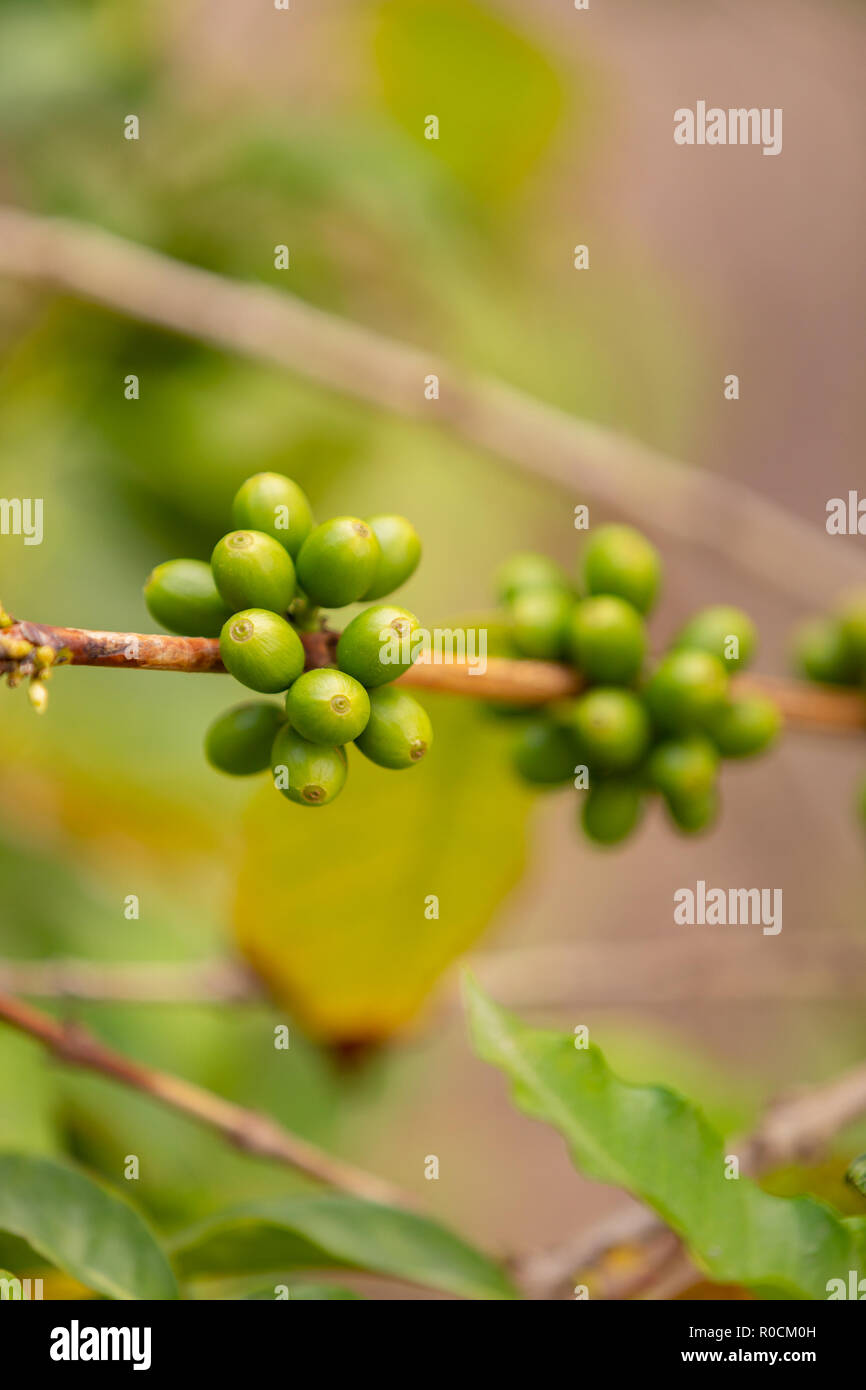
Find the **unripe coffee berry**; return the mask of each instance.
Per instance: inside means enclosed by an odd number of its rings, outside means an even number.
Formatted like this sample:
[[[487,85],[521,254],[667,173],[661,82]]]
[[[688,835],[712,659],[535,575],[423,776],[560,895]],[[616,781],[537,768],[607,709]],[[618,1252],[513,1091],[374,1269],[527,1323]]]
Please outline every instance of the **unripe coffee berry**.
[[[718,796],[715,788],[700,796],[690,797],[669,797],[664,799],[672,821],[678,829],[687,834],[697,834],[711,827],[715,820],[718,812]]]
[[[511,634],[514,645],[521,655],[529,658],[556,661],[564,655],[570,619],[574,604],[573,598],[560,588],[537,588],[519,593],[510,604]]]
[[[574,740],[568,731],[541,715],[530,719],[520,732],[513,747],[513,763],[518,774],[530,784],[545,786],[561,785],[573,779],[575,767],[579,761]]]
[[[278,706],[265,701],[251,701],[224,712],[212,722],[205,736],[205,754],[211,765],[219,771],[233,775],[244,776],[261,772],[270,766],[272,746],[277,733],[285,722],[283,714]]]
[[[232,520],[236,528],[261,532],[269,535],[283,546],[294,560],[313,525],[311,507],[306,495],[296,483],[284,475],[272,472],[261,472],[247,479],[238,490],[232,504]]]
[[[374,582],[380,555],[380,547],[372,528],[361,519],[347,516],[332,519],[313,529],[304,542],[298,555],[297,570],[300,585],[312,604],[331,608],[344,606],[361,599]]]
[[[692,617],[679,633],[674,645],[678,648],[688,648],[706,651],[721,660],[728,670],[744,669],[753,657],[757,641],[757,631],[753,622],[742,610],[728,605],[717,605],[703,610]]]
[[[582,801],[580,813],[582,827],[588,838],[599,844],[612,845],[620,843],[632,833],[641,819],[644,803],[642,790],[637,780],[620,777],[610,777],[592,784]]]
[[[275,693],[286,690],[301,673],[305,662],[304,648],[298,635],[288,622],[275,613],[262,609],[248,609],[237,613],[224,624],[220,637],[220,653],[227,670],[241,683],[261,693]]]
[[[165,562],[154,568],[144,585],[144,597],[148,610],[155,621],[170,632],[190,636],[216,637],[231,612],[217,590],[210,565],[202,561],[191,559],[178,559]]]
[[[663,657],[646,686],[645,696],[652,718],[659,729],[674,733],[704,730],[720,712],[727,698],[728,678],[724,666],[718,658],[700,650],[676,650]]]
[[[794,662],[797,670],[809,679],[819,683],[838,685],[854,685],[857,680],[857,667],[839,621],[831,618],[809,619],[799,627],[794,638]]]
[[[272,764],[275,786],[290,800],[297,804],[314,807],[326,805],[335,799],[345,784],[347,773],[347,761],[342,749],[312,743],[304,739],[293,729],[287,725],[277,734],[272,751]]]
[[[497,573],[495,587],[497,597],[500,602],[510,603],[520,594],[537,589],[559,589],[569,593],[572,588],[565,570],[547,556],[530,552],[522,552],[512,556],[502,564]]]
[[[666,739],[655,746],[648,760],[647,771],[649,782],[667,798],[685,800],[705,797],[714,787],[718,769],[719,757],[716,747],[708,738],[699,733],[676,738]]]
[[[780,731],[782,723],[781,714],[773,701],[762,695],[739,695],[731,698],[711,724],[709,732],[719,751],[724,757],[746,757],[765,750],[774,742]]]
[[[655,600],[660,583],[661,567],[658,552],[644,536],[633,528],[623,525],[608,525],[591,531],[582,554],[582,574],[586,591],[591,595],[615,595],[627,601],[642,614],[648,612]]]
[[[362,596],[365,601],[378,599],[390,594],[407,581],[417,567],[421,556],[421,542],[416,530],[406,518],[399,515],[383,514],[365,519],[378,541],[380,552],[372,583]]]
[[[345,628],[338,639],[336,654],[338,666],[367,688],[377,687],[394,680],[406,671],[418,655],[415,639],[419,626],[417,618],[407,610],[389,605],[374,605],[360,612]]]
[[[568,634],[569,647],[573,661],[588,680],[608,684],[627,684],[639,674],[646,652],[647,641],[644,623],[639,613],[630,603],[619,597],[601,596],[583,600],[576,605],[571,616]]]
[[[224,536],[215,546],[211,559],[211,565],[217,587],[224,600],[236,611],[247,608],[267,609],[281,615],[286,612],[295,594],[295,572],[292,558],[280,543],[261,531],[239,530]]]
[[[311,742],[333,746],[350,742],[361,734],[367,723],[370,713],[370,701],[366,690],[352,677],[341,671],[326,668],[308,671],[300,676],[289,689],[286,698],[286,712],[293,727],[301,736]]]
[[[370,760],[380,766],[396,770],[414,766],[425,757],[432,743],[433,733],[428,713],[416,700],[405,692],[389,685],[370,692],[370,715],[365,729],[355,741],[356,747]]]
[[[579,698],[574,706],[572,726],[577,739],[577,745],[590,768],[605,772],[624,771],[632,768],[642,761],[650,742],[650,722],[642,701],[631,692],[615,688],[598,687]]]
[[[860,592],[845,599],[840,607],[839,618],[843,640],[851,663],[858,677],[866,676],[866,593]]]

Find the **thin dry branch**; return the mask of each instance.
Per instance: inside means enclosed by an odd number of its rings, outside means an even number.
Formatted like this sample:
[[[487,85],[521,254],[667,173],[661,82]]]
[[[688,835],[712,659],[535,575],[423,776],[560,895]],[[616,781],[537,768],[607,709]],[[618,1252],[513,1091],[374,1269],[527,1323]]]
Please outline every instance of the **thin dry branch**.
[[[85,630],[18,621],[0,630],[0,673],[31,675],[37,668],[34,663],[40,651],[54,654],[54,663],[132,669],[225,673],[216,639]],[[400,679],[406,685],[489,700],[538,705],[579,693],[581,678],[571,667],[550,662],[488,658],[484,668],[473,662],[455,661],[439,664],[424,654]],[[777,704],[787,723],[794,727],[819,729],[830,732],[856,732],[866,729],[866,701],[858,692],[834,689],[780,678],[750,674],[736,677],[737,689],[767,693]],[[299,634],[306,649],[307,669],[332,663],[338,633],[325,630]]]
[[[501,382],[476,375],[307,304],[289,293],[235,281],[175,260],[93,227],[7,207],[0,209],[0,274],[44,284],[136,318],[283,367],[325,388],[416,421],[443,426],[469,444],[562,487],[576,501],[591,499],[659,532],[712,551],[762,581],[818,606],[842,586],[865,581],[863,559],[828,538],[819,519],[810,524],[745,485],[679,462],[623,434],[574,417]],[[425,379],[433,373],[439,378],[439,399],[425,398]]]
[[[778,1097],[750,1137],[731,1141],[728,1151],[738,1156],[742,1174],[756,1175],[787,1164],[815,1159],[833,1136],[866,1114],[866,1062],[827,1082]],[[650,1275],[661,1274],[661,1263],[656,1270],[654,1241],[667,1228],[651,1210],[632,1202],[590,1228],[547,1250],[531,1254],[514,1263],[515,1276],[530,1297],[544,1299],[566,1297],[578,1275],[592,1270],[610,1250],[623,1246],[649,1246],[645,1297],[671,1297],[699,1277],[685,1256],[675,1262],[675,1272],[668,1269],[669,1252],[665,1246],[663,1293],[653,1290]]]
[[[95,1072],[121,1083],[218,1132],[228,1142],[251,1156],[282,1164],[331,1187],[369,1201],[410,1208],[416,1205],[413,1198],[390,1182],[345,1163],[292,1134],[267,1115],[238,1106],[191,1082],[134,1061],[106,1046],[81,1025],[60,1021],[9,995],[0,995],[0,1021],[40,1041],[59,1061]]]

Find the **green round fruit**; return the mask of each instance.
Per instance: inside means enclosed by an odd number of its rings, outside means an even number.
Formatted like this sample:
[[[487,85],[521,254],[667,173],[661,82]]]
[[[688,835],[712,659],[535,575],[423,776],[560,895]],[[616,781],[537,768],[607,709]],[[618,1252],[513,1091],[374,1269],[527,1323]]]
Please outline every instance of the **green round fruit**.
[[[727,698],[728,678],[724,665],[718,658],[699,650],[684,649],[671,652],[662,658],[645,689],[645,696],[652,718],[660,730],[674,733],[704,730],[719,714]]]
[[[412,697],[403,691],[389,686],[370,691],[370,716],[365,728],[354,744],[369,760],[382,767],[397,770],[414,766],[422,760],[430,749],[433,737],[432,725],[425,709]]]
[[[266,609],[282,615],[286,612],[295,594],[295,571],[292,558],[278,541],[261,531],[239,530],[225,535],[215,546],[211,559],[214,580],[224,600],[236,611],[247,608]]]
[[[519,593],[510,604],[511,632],[513,643],[521,655],[529,658],[554,661],[560,659],[565,651],[570,619],[574,604],[573,598],[560,588],[538,588]]]
[[[149,612],[156,622],[171,632],[189,636],[216,637],[231,612],[221,597],[216,587],[210,565],[202,561],[191,559],[177,559],[162,563],[153,569],[144,586],[144,598]]]
[[[421,542],[416,530],[406,518],[399,515],[382,514],[366,518],[367,523],[373,532],[379,545],[380,555],[376,565],[373,581],[362,597],[366,601],[377,599],[389,595],[409,579],[417,567],[421,557]]]
[[[278,706],[265,701],[250,701],[223,712],[210,724],[205,737],[205,754],[211,765],[219,771],[238,776],[252,775],[270,767],[272,748],[275,736],[284,723],[284,716]]]
[[[590,787],[582,802],[580,813],[582,827],[588,838],[599,844],[612,845],[620,843],[632,833],[640,821],[644,805],[644,798],[639,783],[634,779],[615,777],[602,780]]]
[[[799,626],[795,634],[793,655],[796,669],[810,680],[820,683],[836,685],[855,685],[857,681],[857,668],[840,622],[829,618],[810,619]]]
[[[640,698],[628,691],[615,688],[597,687],[578,699],[573,711],[572,725],[581,753],[591,768],[604,772],[624,771],[633,768],[643,760],[650,742],[650,721]]]
[[[655,601],[661,580],[661,565],[658,552],[642,534],[633,528],[625,525],[607,525],[590,532],[582,557],[582,574],[586,591],[591,595],[614,595],[627,601],[642,614],[648,612]]]
[[[849,596],[841,605],[839,615],[842,637],[849,660],[858,678],[866,675],[866,593],[863,592]]]
[[[684,833],[693,834],[699,833],[711,827],[717,817],[718,809],[718,794],[714,789],[701,796],[678,798],[664,798],[670,816],[676,827]]]
[[[330,669],[315,669],[302,674],[291,686],[286,695],[286,712],[293,727],[301,736],[311,742],[333,746],[344,744],[357,738],[366,726],[370,713],[370,701],[366,690],[352,677],[341,671]]]
[[[652,751],[647,766],[647,773],[650,784],[668,798],[678,801],[706,798],[715,785],[719,761],[717,749],[707,737],[698,734],[660,741]]]
[[[495,587],[498,601],[510,604],[519,594],[538,589],[560,589],[569,593],[572,587],[565,571],[554,561],[543,555],[530,552],[522,552],[512,556],[502,564],[497,573]]]
[[[782,718],[778,708],[773,701],[762,695],[738,695],[731,698],[714,720],[710,728],[710,734],[721,754],[726,757],[747,757],[765,750],[775,741],[782,727]]]
[[[311,507],[306,495],[294,481],[279,473],[261,472],[250,477],[241,485],[232,502],[232,518],[235,528],[262,532],[276,540],[295,558],[313,525]]]
[[[377,687],[394,680],[407,670],[417,655],[414,639],[419,627],[417,618],[407,610],[389,605],[374,605],[357,614],[339,636],[336,653],[338,666],[367,688]]]
[[[516,770],[522,778],[530,784],[551,786],[565,783],[573,780],[575,767],[578,761],[574,740],[569,732],[543,716],[537,716],[527,722],[519,734],[513,748],[513,762]]]
[[[268,610],[253,608],[235,613],[224,625],[220,635],[220,649],[223,665],[241,683],[261,693],[276,693],[287,689],[302,672],[305,661],[304,648],[298,635],[286,620]]]
[[[275,786],[290,800],[303,806],[323,806],[334,800],[344,786],[347,775],[347,760],[342,749],[309,742],[286,724],[275,737],[271,757]]]
[[[358,518],[347,516],[332,519],[314,528],[303,543],[297,561],[298,581],[311,603],[330,608],[341,607],[359,600],[374,583],[380,558],[379,543],[370,525]]]
[[[757,630],[751,619],[740,609],[726,605],[718,605],[701,610],[689,620],[678,635],[675,644],[676,648],[691,648],[705,651],[721,660],[728,670],[743,669],[750,664],[757,644]],[[729,654],[735,651],[737,655]]]
[[[599,596],[580,601],[573,609],[568,632],[568,644],[573,661],[588,680],[609,684],[624,684],[633,680],[639,673],[646,653],[647,641],[644,623],[638,611],[621,597]]]

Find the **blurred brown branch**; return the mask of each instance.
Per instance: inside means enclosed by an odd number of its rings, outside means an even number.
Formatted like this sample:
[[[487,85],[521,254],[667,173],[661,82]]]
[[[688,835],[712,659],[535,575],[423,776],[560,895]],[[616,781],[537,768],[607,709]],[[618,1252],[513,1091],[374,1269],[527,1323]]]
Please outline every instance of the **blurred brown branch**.
[[[10,626],[0,629],[0,671],[15,676],[34,674],[34,659],[40,650],[56,653],[55,664],[63,664],[196,672],[224,672],[217,639],[80,630],[13,620]],[[421,657],[400,679],[404,684],[484,699],[537,705],[575,694],[581,689],[580,675],[569,667],[551,662],[489,658],[483,670],[473,663],[456,661],[438,665]],[[866,700],[858,693],[773,677],[750,674],[736,677],[737,689],[762,692],[772,697],[790,726],[844,732],[866,730]],[[300,634],[306,650],[308,669],[332,663],[338,634],[324,630]]]
[[[365,1200],[401,1207],[416,1207],[413,1197],[384,1179],[349,1165],[292,1134],[269,1116],[239,1106],[188,1081],[137,1062],[101,1043],[93,1034],[76,1023],[62,1022],[8,994],[0,994],[0,1021],[39,1041],[61,1062],[95,1072],[136,1090],[180,1113],[217,1131],[224,1139],[251,1156],[289,1166],[315,1180]]]
[[[553,1248],[525,1256],[512,1263],[513,1273],[530,1298],[547,1299],[570,1297],[575,1283],[599,1265],[610,1251],[620,1247],[645,1247],[646,1255],[639,1278],[641,1297],[671,1298],[701,1277],[682,1248],[672,1261],[670,1242],[659,1238],[668,1228],[651,1210],[633,1203]],[[827,1082],[778,1097],[750,1137],[730,1141],[728,1152],[738,1155],[741,1174],[758,1175],[787,1164],[814,1160],[837,1132],[866,1115],[866,1062]]]
[[[844,585],[864,582],[864,561],[830,539],[817,521],[811,525],[745,485],[679,462],[623,434],[577,418],[501,382],[471,374],[422,351],[315,308],[287,292],[238,282],[175,260],[91,226],[4,207],[0,209],[0,274],[44,284],[136,318],[288,369],[326,388],[423,423],[445,426],[465,442],[561,487],[577,502],[591,498],[638,523],[691,545],[700,545],[769,584],[818,606]],[[425,379],[432,374],[439,378],[439,399],[427,400],[424,393]]]

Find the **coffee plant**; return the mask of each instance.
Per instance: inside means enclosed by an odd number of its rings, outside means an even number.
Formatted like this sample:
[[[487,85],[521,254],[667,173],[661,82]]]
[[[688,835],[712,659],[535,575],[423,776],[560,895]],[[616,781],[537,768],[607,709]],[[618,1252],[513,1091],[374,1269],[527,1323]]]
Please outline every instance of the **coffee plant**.
[[[659,555],[649,541],[632,527],[611,524],[592,531],[583,549],[578,582],[545,556],[528,553],[513,556],[498,573],[497,598],[505,605],[513,650],[524,658],[572,663],[585,690],[575,698],[553,703],[544,713],[526,716],[513,746],[515,770],[531,785],[554,787],[571,783],[583,792],[579,814],[585,835],[597,844],[614,845],[626,839],[639,825],[648,796],[661,795],[674,828],[689,835],[709,828],[717,814],[719,760],[750,757],[767,749],[777,737],[782,722],[775,704],[763,694],[741,694],[730,688],[730,677],[748,666],[758,642],[753,622],[741,609],[723,605],[707,608],[690,618],[660,659],[650,660],[646,619],[657,597],[663,572]],[[526,711],[512,708],[504,712],[524,717]]]
[[[816,684],[845,688],[862,693],[866,702],[866,592],[859,592],[840,599],[831,613],[804,621],[795,634],[793,644],[793,664],[796,672]],[[866,776],[863,776],[857,793],[856,812],[862,826],[866,831]]]

